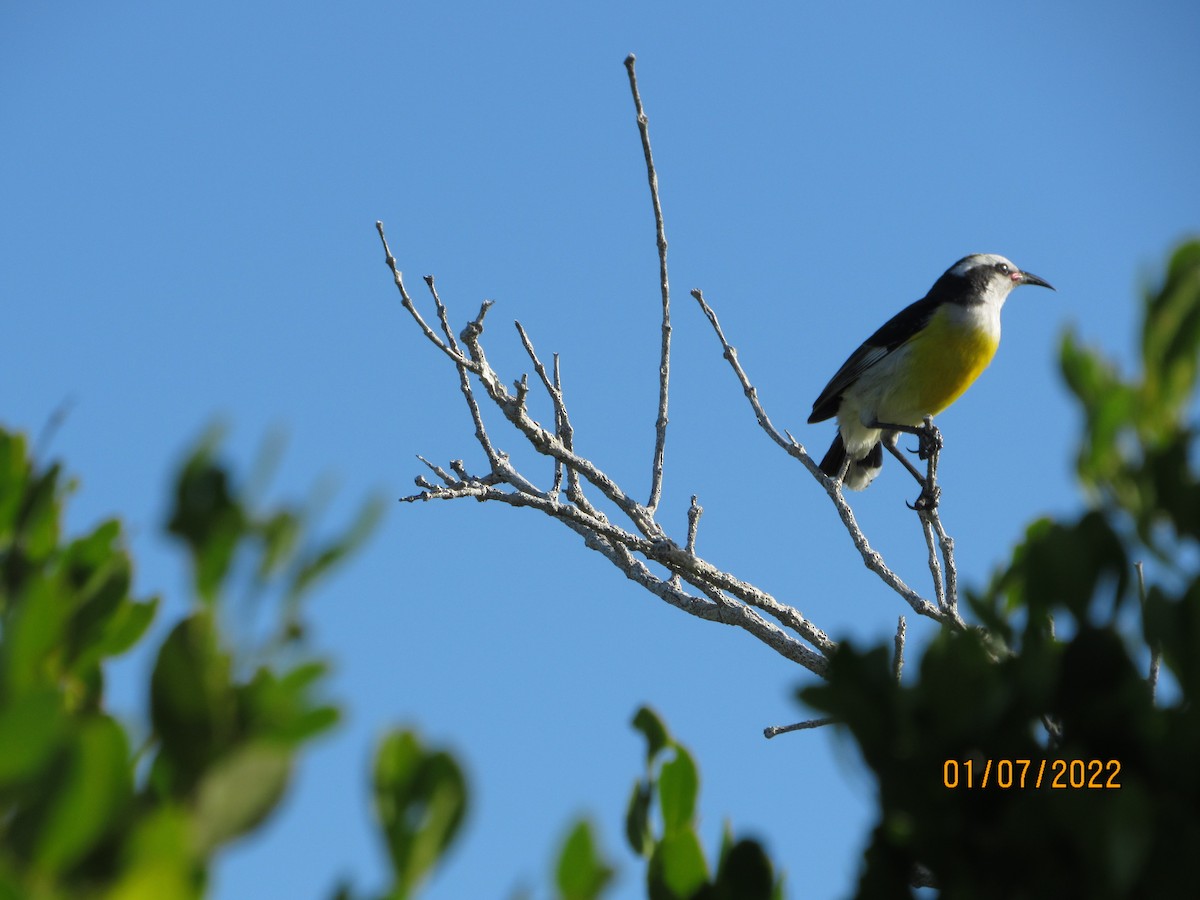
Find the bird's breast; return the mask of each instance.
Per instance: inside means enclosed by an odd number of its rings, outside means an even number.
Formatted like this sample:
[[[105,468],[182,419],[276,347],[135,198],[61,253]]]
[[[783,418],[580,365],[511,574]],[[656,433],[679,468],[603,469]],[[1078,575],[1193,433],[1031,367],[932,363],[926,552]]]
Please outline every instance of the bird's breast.
[[[909,355],[908,377],[898,383],[889,403],[896,417],[891,420],[902,424],[940,413],[958,399],[990,363],[998,347],[1000,335],[998,310],[986,305],[965,308],[948,304],[936,312],[925,329],[903,348]]]

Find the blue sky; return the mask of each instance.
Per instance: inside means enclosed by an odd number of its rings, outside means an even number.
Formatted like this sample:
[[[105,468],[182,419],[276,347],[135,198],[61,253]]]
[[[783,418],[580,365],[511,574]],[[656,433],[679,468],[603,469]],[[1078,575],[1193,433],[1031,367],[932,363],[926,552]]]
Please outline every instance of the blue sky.
[[[9,4],[0,14],[0,255],[0,418],[35,433],[65,400],[73,405],[52,446],[83,481],[72,512],[78,528],[115,512],[131,523],[141,589],[180,595],[182,561],[158,536],[168,475],[190,440],[217,417],[230,425],[229,455],[245,464],[272,429],[290,437],[277,493],[295,497],[323,476],[338,484],[334,523],[372,489],[399,498],[422,470],[414,454],[483,466],[452,372],[405,318],[384,266],[373,223],[381,218],[412,289],[432,272],[458,326],[494,298],[485,341],[493,364],[511,381],[528,368],[509,322],[520,318],[544,355],[560,352],[579,447],[638,497],[648,491],[656,392],[658,295],[653,223],[622,59],[636,51],[667,219],[675,315],[672,405],[662,520],[682,538],[691,493],[705,506],[698,551],[791,603],[836,637],[885,638],[905,608],[863,568],[823,494],[760,433],[688,288],[703,287],[773,418],[820,455],[833,431],[803,424],[816,393],[856,344],[967,252],[999,252],[1055,284],[1058,293],[1022,289],[1008,303],[998,359],[960,403],[943,415],[943,512],[966,584],[981,583],[1033,516],[1076,509],[1071,454],[1078,419],[1056,373],[1055,347],[1068,326],[1128,365],[1133,358],[1137,290],[1175,242],[1200,230],[1199,9],[1193,4],[791,4],[311,3],[113,4]],[[872,820],[873,785],[848,741],[830,730],[764,741],[761,727],[804,717],[788,697],[809,676],[745,634],[689,618],[639,590],[568,532],[530,513],[467,503],[392,507],[372,544],[313,603],[315,643],[334,657],[348,724],[309,755],[279,816],[219,862],[215,897],[326,897],[340,877],[378,888],[383,858],[369,825],[366,766],[373,741],[391,725],[413,723],[466,762],[475,801],[466,835],[428,897],[489,897],[546,885],[556,843],[572,816],[590,812],[622,871],[616,897],[638,897],[639,872],[623,849],[619,823],[642,750],[627,723],[640,703],[653,704],[701,762],[703,828],[712,849],[723,820],[765,839],[799,897],[847,894]],[[872,541],[909,583],[929,591],[911,484],[892,464],[854,506]],[[131,711],[149,659],[135,656],[118,670],[115,702]],[[519,442],[495,422],[496,443],[515,452]],[[930,627],[910,620],[914,642]]]

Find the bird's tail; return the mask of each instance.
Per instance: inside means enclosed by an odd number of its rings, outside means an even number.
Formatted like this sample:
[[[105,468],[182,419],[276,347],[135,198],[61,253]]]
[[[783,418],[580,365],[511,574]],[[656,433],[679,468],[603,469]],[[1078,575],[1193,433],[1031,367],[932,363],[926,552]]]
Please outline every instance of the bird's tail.
[[[876,442],[863,458],[852,461],[845,476],[844,485],[851,490],[861,490],[868,486],[878,474],[882,467],[883,455],[882,443]],[[842,436],[839,430],[819,466],[823,473],[830,477],[837,477],[848,456]]]

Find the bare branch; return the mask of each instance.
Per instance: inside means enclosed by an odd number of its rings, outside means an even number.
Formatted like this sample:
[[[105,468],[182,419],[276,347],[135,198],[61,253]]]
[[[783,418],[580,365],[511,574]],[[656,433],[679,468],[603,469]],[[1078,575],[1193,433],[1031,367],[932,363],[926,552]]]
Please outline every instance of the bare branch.
[[[535,510],[570,529],[629,578],[669,604],[700,618],[738,627],[822,678],[838,645],[794,607],[696,555],[698,528],[703,511],[694,495],[688,508],[686,538],[682,549],[655,519],[663,490],[668,401],[671,329],[665,229],[646,117],[631,56],[625,61],[640,130],[655,219],[663,313],[662,317],[658,415],[649,501],[643,506],[577,448],[564,394],[559,356],[554,354],[552,374],[543,363],[521,322],[515,323],[521,343],[554,409],[553,429],[548,429],[531,416],[527,403],[531,383],[527,374],[507,383],[489,364],[482,341],[487,313],[493,304],[488,299],[456,337],[432,275],[425,278],[436,310],[440,335],[424,320],[409,296],[380,222],[375,223],[401,302],[427,339],[454,363],[479,443],[488,461],[489,472],[473,476],[462,460],[452,460],[446,469],[420,458],[441,483],[418,476],[419,493],[403,498],[404,502],[473,499]],[[934,501],[921,515],[935,584],[936,604],[922,598],[891,571],[867,541],[842,493],[841,479],[827,478],[801,444],[772,424],[715,315],[700,291],[694,291],[752,408],[760,426],[786,452],[807,468],[824,488],[865,563],[919,614],[956,628],[966,627],[957,613],[953,543],[943,530]],[[487,398],[534,451],[554,461],[552,488],[545,492],[518,471],[507,454],[492,444],[481,408]],[[612,521],[584,495],[584,481],[593,487],[629,521]],[[906,624],[901,615],[896,638],[895,675],[901,677]],[[767,736],[829,724],[827,718],[767,730]],[[927,483],[933,485],[937,459],[930,461]]]
[[[436,288],[434,275],[430,274],[422,277],[426,284],[434,301],[439,320],[439,323],[449,345],[454,352],[462,355],[448,322],[448,314],[445,306],[442,302]]]
[[[648,118],[645,113],[638,88],[635,70],[636,57],[631,53],[625,61],[636,112],[645,159],[656,227],[656,238],[660,269],[660,286],[662,301],[661,347],[659,373],[659,399],[650,496],[646,507],[652,514],[657,508],[661,499],[667,420],[671,329],[667,259],[667,242],[658,186],[658,180],[653,161],[648,129]]]
[[[612,560],[628,577],[675,606],[700,617],[743,628],[782,655],[821,677],[825,677],[828,667],[827,659],[811,650],[759,615],[752,609],[740,604],[713,602],[698,611],[681,604],[680,600],[690,598],[690,602],[702,602],[676,588],[668,581],[656,578],[644,564],[628,553],[624,554],[624,563],[617,561],[623,548],[615,548],[612,556],[599,544],[587,543],[590,548],[598,550]]]
[[[566,433],[569,426],[565,411],[565,406],[560,405],[555,408],[556,422],[556,434],[570,450],[570,444],[566,439]],[[551,493],[556,499],[562,487],[563,467],[561,460],[555,459],[554,479]],[[553,353],[553,383],[554,391],[561,397],[561,383],[560,362],[558,353]]]
[[[483,332],[483,320],[491,301],[485,301],[478,317],[464,329],[460,336],[469,353],[485,391],[505,416],[525,437],[537,451],[561,461],[568,469],[575,471],[598,489],[630,518],[638,529],[649,538],[661,539],[666,536],[649,511],[631,498],[608,476],[589,460],[568,449],[558,435],[550,432],[529,416],[523,405],[518,403],[488,363],[482,349],[480,338]]]
[[[701,290],[692,290],[692,295],[698,302],[713,328],[753,410],[760,427],[785,451],[804,465],[823,487],[833,503],[842,521],[868,569],[876,573],[888,586],[902,597],[916,613],[960,629],[966,626],[954,610],[945,610],[923,598],[904,583],[884,562],[881,555],[871,547],[843,496],[840,481],[823,475],[818,465],[799,443],[787,432],[780,433],[772,423],[758,398],[758,394],[738,360],[737,351],[728,342],[715,313],[707,303]]]
[[[696,543],[699,521],[703,513],[703,508],[697,503],[697,495],[692,495],[688,513],[688,532],[686,548],[688,553],[694,555]]]
[[[771,726],[764,729],[764,735],[768,740],[782,734],[825,726],[836,723],[836,719],[831,718],[820,718],[803,721],[785,726]]]
[[[822,630],[811,623],[796,609],[780,602],[768,593],[679,548],[669,540],[652,540],[636,535],[606,521],[600,520],[571,505],[556,502],[547,495],[520,491],[510,492],[488,486],[478,479],[465,479],[462,483],[424,492],[405,500],[456,499],[465,497],[502,502],[514,506],[532,507],[573,527],[585,528],[593,534],[663,566],[686,582],[705,590],[724,591],[741,601],[765,612],[809,642],[825,657],[831,657],[837,646]]]
[[[905,618],[901,615],[898,619],[898,625],[896,634],[894,640],[894,652],[893,672],[895,680],[900,683],[904,662],[904,651],[906,635],[906,623]]]
[[[947,533],[941,521],[939,511],[935,509],[930,512],[930,520],[938,537],[942,556],[945,566],[945,607],[948,613],[957,616],[958,597],[957,590],[957,573],[954,552],[954,540]]]
[[[376,228],[385,251],[385,261],[392,274],[394,282],[401,296],[402,305],[411,315],[427,338],[454,361],[471,367],[470,361],[443,342],[424,320],[415,307],[406,289],[401,272],[397,268],[396,261],[390,250],[381,221],[376,221]]]
[[[783,655],[822,677],[827,669],[827,657],[837,648],[822,632],[793,610],[754,588],[698,559],[691,558],[691,565],[680,565],[681,551],[669,552],[661,542],[652,542],[609,523],[599,521],[571,505],[517,491],[505,491],[486,479],[469,478],[444,488],[430,485],[423,493],[404,498],[406,502],[471,498],[536,509],[561,522],[583,537],[588,547],[602,553],[630,578],[673,605],[693,615],[743,628]],[[688,594],[674,582],[656,577],[634,552],[663,565],[713,598],[712,602]],[[813,651],[747,606],[716,595],[722,588],[775,617],[822,652]]]
[[[816,477],[823,478],[818,465],[790,435],[786,437],[777,430],[768,417],[758,398],[756,388],[752,385],[738,360],[736,349],[731,346],[727,340],[715,313],[705,300],[702,291],[695,289],[690,292],[697,301],[713,328],[722,346],[725,359],[729,362],[737,377],[761,427],[779,446],[802,463]]]
[[[447,472],[438,466],[432,463],[424,457],[418,454],[417,458],[439,477],[447,485],[452,485],[456,482]]]
[[[937,545],[936,538],[930,515],[931,510],[927,508],[918,508],[917,510],[928,549],[928,563],[932,577],[937,605],[943,611],[947,611],[947,603]]]

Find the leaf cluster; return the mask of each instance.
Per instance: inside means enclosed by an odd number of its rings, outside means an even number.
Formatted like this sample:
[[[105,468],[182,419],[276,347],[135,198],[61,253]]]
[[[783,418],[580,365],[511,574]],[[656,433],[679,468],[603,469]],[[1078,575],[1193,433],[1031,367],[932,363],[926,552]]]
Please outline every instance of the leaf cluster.
[[[697,767],[688,749],[672,737],[659,716],[647,707],[639,709],[632,724],[644,736],[647,746],[645,775],[635,783],[627,809],[626,834],[630,847],[647,861],[647,896],[654,900],[778,900],[782,897],[783,885],[760,842],[747,838],[735,840],[727,822],[724,830],[715,872],[710,867],[699,839],[697,808],[700,781]],[[653,813],[657,806],[657,828]]]
[[[258,826],[276,808],[289,783],[298,751],[338,722],[339,710],[321,697],[329,665],[303,647],[300,604],[315,581],[359,547],[378,514],[378,505],[368,502],[347,529],[327,540],[311,537],[312,516],[300,508],[255,509],[234,474],[218,460],[216,436],[205,438],[188,457],[176,480],[167,531],[182,542],[191,562],[193,596],[189,611],[169,631],[154,653],[147,723],[126,725],[105,709],[105,664],[146,638],[160,601],[133,596],[133,568],[119,521],[104,521],[79,538],[63,536],[64,505],[72,487],[57,464],[38,466],[22,435],[0,430],[0,897],[41,898],[76,897],[170,900],[202,896],[211,860],[221,847]],[[283,606],[267,636],[253,648],[233,648],[221,624],[234,590],[234,560],[246,558],[256,589],[280,594]]]

